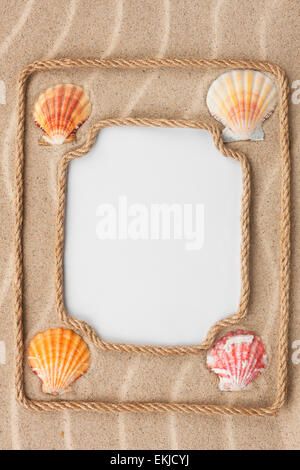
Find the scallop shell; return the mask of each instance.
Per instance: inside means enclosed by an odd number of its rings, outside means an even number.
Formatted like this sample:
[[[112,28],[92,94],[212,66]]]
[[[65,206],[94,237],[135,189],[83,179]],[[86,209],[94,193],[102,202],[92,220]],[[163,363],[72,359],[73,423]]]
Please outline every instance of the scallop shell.
[[[36,123],[45,133],[40,140],[40,144],[45,145],[59,145],[76,139],[76,131],[87,119],[91,112],[91,104],[84,91],[81,87],[70,84],[61,84],[48,89],[40,95],[36,103],[35,103],[33,116]]]
[[[27,357],[32,369],[42,381],[42,392],[54,395],[58,395],[64,393],[71,384],[88,370],[90,362],[90,354],[87,346],[80,336],[69,329],[58,328],[47,330],[37,334],[30,342],[27,352]]]
[[[220,379],[219,388],[222,391],[240,391],[247,388],[252,381],[267,367],[267,355],[263,344],[259,337],[253,333],[240,330],[236,330],[228,333],[219,340],[209,352],[207,358],[207,366],[218,375]]]
[[[246,70],[234,70],[223,74],[216,79],[211,85],[207,95],[207,105],[211,114],[226,127],[223,131],[223,139],[225,142],[249,140],[264,140],[264,133],[262,127],[262,122],[270,116],[274,110],[278,97],[276,86],[270,78],[264,74],[258,71]]]

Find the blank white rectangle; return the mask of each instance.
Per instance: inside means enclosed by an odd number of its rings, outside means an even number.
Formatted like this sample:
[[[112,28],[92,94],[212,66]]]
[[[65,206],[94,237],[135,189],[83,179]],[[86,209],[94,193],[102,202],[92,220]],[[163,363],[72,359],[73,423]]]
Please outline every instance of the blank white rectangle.
[[[240,165],[237,161],[224,157],[216,148],[210,133],[203,130],[123,127],[103,129],[89,154],[70,163],[67,190],[65,254],[64,260],[66,308],[72,316],[86,321],[96,329],[101,338],[109,341],[161,345],[197,344],[203,341],[210,327],[216,322],[236,312],[238,307],[240,284],[240,217],[242,186]],[[174,205],[192,210],[199,209],[199,240],[187,240],[192,233],[185,224],[186,238],[178,236],[153,240],[147,227],[143,239],[134,240],[134,230],[130,230],[123,220],[123,230],[112,228],[110,240],[100,239],[98,230],[102,204],[110,205],[119,222],[140,208],[149,214],[153,204]]]

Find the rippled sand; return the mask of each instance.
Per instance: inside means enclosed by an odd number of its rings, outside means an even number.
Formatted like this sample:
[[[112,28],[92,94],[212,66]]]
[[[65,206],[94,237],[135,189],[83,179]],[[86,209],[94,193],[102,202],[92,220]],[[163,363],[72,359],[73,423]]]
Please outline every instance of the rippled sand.
[[[89,412],[32,413],[21,408],[15,403],[13,377],[14,362],[13,307],[13,198],[17,76],[21,69],[31,61],[57,57],[126,57],[165,56],[228,57],[270,60],[285,68],[291,81],[300,80],[299,2],[295,0],[243,0],[236,2],[229,0],[186,0],[148,0],[138,1],[120,0],[47,2],[17,0],[13,2],[2,0],[0,4],[2,23],[0,30],[0,191],[1,198],[0,291],[0,367],[0,447],[4,449],[229,449],[299,449],[300,365],[290,363],[289,400],[278,418],[255,418],[168,414],[104,414]],[[280,169],[277,141],[266,143],[268,160],[245,144],[252,164],[254,218],[251,236],[254,242],[251,270],[253,303],[249,318],[244,324],[257,329],[271,352],[270,368],[250,395],[241,399],[256,404],[272,398],[276,365],[276,338],[278,314],[278,229]],[[76,399],[82,396],[116,400],[214,401],[220,399],[213,379],[207,384],[203,374],[203,357],[159,359],[93,352],[98,358],[93,373],[78,386]],[[91,92],[95,103],[99,99],[99,116],[147,115],[191,118],[203,114],[203,97],[212,76],[160,71],[145,73],[100,72],[94,69],[86,74],[80,72],[78,80]],[[26,336],[56,320],[54,307],[53,266],[41,267],[51,247],[56,198],[56,163],[46,159],[45,153],[37,154],[35,144],[39,131],[28,124],[28,169],[26,174],[28,217],[35,221],[38,216],[49,246],[30,242],[35,233],[25,224],[27,246],[25,256],[26,267],[34,259],[35,268],[26,274],[26,285],[30,294],[26,302]],[[298,157],[300,141],[300,105],[291,104],[292,158],[293,164],[292,299],[290,341],[300,340],[299,305],[299,230],[300,161]],[[70,71],[64,74],[33,78],[29,91],[29,103],[50,80],[71,79],[78,76]],[[39,385],[36,378],[26,371],[26,385],[29,395],[40,397]],[[265,125],[270,135],[276,136],[276,117]],[[47,205],[46,213],[32,202],[41,200]],[[233,405],[241,397],[231,396],[227,401]],[[36,275],[39,268],[42,274],[40,278]],[[258,263],[263,258],[263,267]]]

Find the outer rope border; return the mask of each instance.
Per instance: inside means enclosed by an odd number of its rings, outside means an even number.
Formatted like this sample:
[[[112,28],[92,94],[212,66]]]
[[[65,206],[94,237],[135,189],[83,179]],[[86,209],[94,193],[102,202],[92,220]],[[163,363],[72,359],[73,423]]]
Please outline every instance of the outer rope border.
[[[228,414],[269,416],[277,413],[285,402],[287,385],[288,335],[290,264],[290,165],[288,119],[288,82],[285,72],[278,66],[270,63],[244,60],[218,59],[213,60],[176,58],[156,59],[151,58],[134,60],[118,59],[60,59],[36,62],[27,66],[20,74],[19,83],[15,199],[15,320],[16,342],[16,372],[15,379],[17,399],[25,407],[32,410],[42,410],[46,411],[64,409],[110,411],[176,411],[209,414]],[[280,314],[278,360],[278,383],[276,397],[274,403],[268,407],[238,407],[181,403],[151,403],[137,402],[119,403],[72,401],[34,401],[26,397],[24,386],[24,352],[22,299],[23,293],[23,245],[22,241],[23,223],[23,189],[26,86],[28,77],[34,72],[74,67],[92,67],[132,69],[136,68],[149,69],[160,67],[194,67],[202,69],[230,69],[234,68],[259,70],[272,74],[277,82],[280,96],[279,111],[280,135],[280,149],[282,165],[281,192],[280,286]],[[156,354],[160,355],[175,354],[196,354],[210,346],[221,328],[237,323],[245,316],[249,300],[249,220],[250,182],[249,163],[242,153],[233,151],[224,145],[219,128],[206,122],[187,120],[141,119],[125,118],[100,121],[92,127],[84,144],[79,148],[65,154],[59,166],[59,190],[58,194],[56,254],[57,272],[56,278],[57,306],[61,320],[72,327],[80,330],[100,349]],[[70,160],[86,154],[92,146],[100,129],[114,125],[141,125],[167,127],[187,127],[207,129],[211,132],[216,146],[223,154],[239,160],[242,167],[243,189],[241,219],[242,242],[241,247],[241,265],[242,283],[240,303],[238,313],[212,326],[203,344],[195,346],[169,347],[142,346],[102,341],[90,326],[69,316],[64,309],[62,287],[63,225],[67,167]]]

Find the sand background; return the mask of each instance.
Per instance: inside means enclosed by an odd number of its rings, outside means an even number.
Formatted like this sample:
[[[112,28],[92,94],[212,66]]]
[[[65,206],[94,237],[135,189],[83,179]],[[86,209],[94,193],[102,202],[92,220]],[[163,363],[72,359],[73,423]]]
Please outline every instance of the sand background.
[[[17,75],[24,66],[33,61],[57,57],[102,57],[189,56],[213,58],[240,58],[270,60],[282,66],[288,74],[291,86],[300,78],[299,52],[300,48],[299,20],[300,8],[297,1],[217,0],[213,2],[200,1],[158,0],[55,1],[51,4],[34,0],[9,2],[0,0],[0,78],[6,86],[6,104],[0,104],[0,199],[1,203],[0,286],[0,340],[6,343],[6,364],[0,364],[0,448],[5,449],[239,449],[298,449],[300,444],[298,413],[300,406],[300,366],[292,363],[292,344],[300,338],[299,309],[299,235],[299,162],[296,155],[299,150],[300,105],[291,100],[290,115],[292,162],[292,265],[289,382],[288,403],[277,418],[257,418],[148,413],[102,414],[95,412],[65,412],[35,413],[24,410],[14,400],[14,377],[13,292],[13,194]],[[231,144],[232,148],[244,150],[251,162],[253,195],[252,202],[251,302],[248,317],[240,326],[256,330],[265,342],[270,358],[270,365],[266,373],[257,380],[249,391],[236,394],[223,394],[216,388],[216,378],[204,368],[205,354],[193,357],[163,358],[96,351],[91,345],[92,365],[86,376],[77,382],[68,398],[115,401],[176,401],[264,406],[274,399],[276,383],[279,291],[279,265],[280,167],[278,137],[278,111],[264,125],[266,136],[265,142]],[[210,119],[205,104],[205,98],[210,82],[223,71],[206,72],[193,70],[123,71],[103,71],[97,69],[43,72],[35,74],[30,81],[28,92],[26,137],[24,253],[25,267],[25,341],[39,330],[59,324],[54,306],[54,260],[53,253],[56,194],[56,163],[65,149],[48,149],[37,146],[40,130],[33,125],[31,115],[32,103],[44,88],[60,81],[80,84],[87,90],[93,104],[93,114],[78,134],[78,143],[82,142],[90,126],[99,119],[129,115],[153,117]],[[26,392],[30,398],[43,399],[38,379],[25,367]]]

